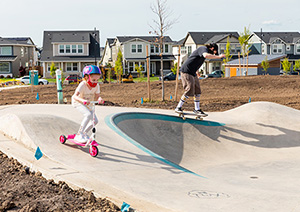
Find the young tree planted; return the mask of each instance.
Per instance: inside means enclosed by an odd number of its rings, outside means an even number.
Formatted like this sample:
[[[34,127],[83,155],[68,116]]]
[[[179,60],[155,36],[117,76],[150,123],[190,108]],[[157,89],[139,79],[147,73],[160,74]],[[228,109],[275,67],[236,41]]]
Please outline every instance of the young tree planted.
[[[262,61],[261,65],[266,75],[268,69],[270,66],[270,64],[269,64],[267,56],[266,56],[264,60]]]
[[[123,65],[122,60],[123,62],[123,56],[121,50],[119,49],[115,65],[115,72],[119,83],[121,83],[121,79],[123,72]]]
[[[281,63],[284,71],[286,75],[290,70],[291,68],[291,64],[288,60],[288,58],[285,58]]]
[[[174,23],[176,23],[176,20],[169,20],[169,17],[171,14],[167,5],[167,0],[156,0],[156,4],[151,6],[151,9],[153,13],[157,16],[158,20],[153,20],[154,25],[153,26],[149,25],[152,29],[153,30],[149,33],[155,34],[160,38],[155,40],[155,42],[158,47],[159,45],[159,55],[161,59],[160,60],[160,72],[162,80],[162,101],[164,101],[164,90],[163,69],[163,57],[164,37],[165,33],[169,30]]]

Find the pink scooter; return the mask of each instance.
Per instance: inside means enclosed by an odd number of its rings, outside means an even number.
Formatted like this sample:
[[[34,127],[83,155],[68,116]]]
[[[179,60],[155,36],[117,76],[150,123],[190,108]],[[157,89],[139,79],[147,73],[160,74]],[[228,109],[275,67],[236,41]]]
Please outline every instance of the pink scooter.
[[[95,140],[95,136],[96,130],[94,125],[95,115],[95,104],[98,104],[98,101],[92,101],[89,103],[93,105],[93,110],[92,108],[93,114],[93,124],[92,135],[88,141],[86,142],[88,143],[79,143],[75,140],[74,139],[76,135],[77,134],[71,134],[67,135],[67,138],[65,135],[61,135],[59,138],[59,141],[63,144],[68,140],[75,144],[83,147],[88,146],[89,146],[89,152],[92,157],[96,157],[98,154],[98,150],[97,146],[99,145]]]

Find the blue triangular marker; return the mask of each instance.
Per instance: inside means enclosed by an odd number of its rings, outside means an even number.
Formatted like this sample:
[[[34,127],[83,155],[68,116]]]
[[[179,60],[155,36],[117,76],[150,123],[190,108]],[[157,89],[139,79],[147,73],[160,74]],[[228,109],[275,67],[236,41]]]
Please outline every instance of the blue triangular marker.
[[[39,94],[37,93],[36,99],[39,100]]]
[[[128,210],[130,206],[130,205],[124,202],[123,203],[121,207],[121,212],[128,212]]]
[[[38,161],[43,155],[43,154],[38,146],[37,149],[35,153],[35,157]]]
[[[249,104],[251,101],[251,97],[249,97]]]
[[[143,98],[141,98],[141,104],[143,104]]]

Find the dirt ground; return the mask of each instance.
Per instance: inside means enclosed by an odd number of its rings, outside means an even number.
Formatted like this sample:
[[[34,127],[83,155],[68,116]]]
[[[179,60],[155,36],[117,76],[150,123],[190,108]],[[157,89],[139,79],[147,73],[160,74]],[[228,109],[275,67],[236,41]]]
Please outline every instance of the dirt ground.
[[[103,211],[108,212],[119,211],[121,209],[106,199],[95,198],[92,192],[86,191],[82,189],[78,190],[72,190],[66,183],[62,182],[56,183],[51,180],[47,180],[43,178],[41,173],[32,173],[16,161],[0,152],[0,211]],[[252,101],[266,101],[278,103],[300,110],[300,76],[250,76],[248,77],[238,77],[215,79],[204,79],[200,80],[202,92],[201,99],[201,108],[205,111],[209,112],[229,110],[249,102],[250,97]],[[162,100],[161,82],[151,82],[151,101],[148,100],[147,83],[115,84],[101,84],[101,96],[106,101],[105,105],[123,107],[140,107],[170,109],[174,109],[179,101],[174,101],[175,99],[175,82],[164,82],[165,94],[165,101]],[[0,91],[0,105],[23,104],[57,104],[57,100],[56,85],[48,85],[44,86],[33,86],[11,89],[7,89]],[[63,85],[63,97],[67,99],[67,104],[71,104],[71,98],[77,85]],[[184,110],[193,110],[193,100],[190,98],[184,106]],[[178,100],[183,92],[182,86],[180,81],[178,92]],[[143,98],[143,104],[141,104],[141,98]],[[36,99],[38,93],[39,99]]]

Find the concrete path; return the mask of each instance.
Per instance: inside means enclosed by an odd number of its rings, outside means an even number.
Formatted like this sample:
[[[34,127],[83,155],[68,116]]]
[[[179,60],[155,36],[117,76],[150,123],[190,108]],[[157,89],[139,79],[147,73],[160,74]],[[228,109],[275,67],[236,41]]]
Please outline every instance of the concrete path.
[[[300,111],[276,104],[265,102],[253,102],[225,112],[211,113],[203,122],[188,118],[184,121],[169,110],[159,110],[96,106],[96,114],[99,120],[96,137],[100,145],[100,154],[95,158],[91,157],[86,148],[81,148],[67,141],[63,146],[58,140],[59,135],[77,132],[82,116],[71,105],[17,105],[0,107],[0,129],[4,134],[0,134],[0,150],[8,155],[16,158],[22,163],[42,172],[44,177],[65,181],[74,187],[83,187],[88,190],[93,190],[97,196],[107,197],[120,206],[124,200],[139,211],[277,211],[300,211],[300,205],[300,146]],[[38,162],[34,157],[34,152],[39,146],[44,155]]]

